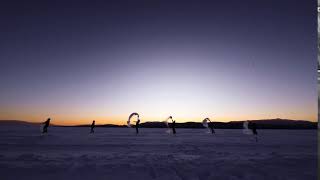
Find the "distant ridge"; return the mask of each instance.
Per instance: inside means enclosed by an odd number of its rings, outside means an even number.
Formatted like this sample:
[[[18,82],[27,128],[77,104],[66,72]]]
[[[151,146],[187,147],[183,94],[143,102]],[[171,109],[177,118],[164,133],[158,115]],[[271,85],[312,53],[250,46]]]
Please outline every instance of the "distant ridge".
[[[0,125],[34,125],[39,124],[41,123],[36,123],[24,121],[18,120],[0,120]]]
[[[250,120],[248,121],[256,123],[258,129],[317,129],[318,122],[313,122],[302,120],[277,119],[266,119],[264,120]],[[213,122],[214,128],[217,129],[242,129],[243,127],[243,122],[245,121],[232,121],[228,122]],[[201,122],[186,122],[184,123],[176,123],[176,127],[179,128],[204,128]],[[167,127],[161,122],[147,122],[141,124],[141,127],[152,128],[160,128]]]
[[[12,126],[21,125],[28,126],[32,126],[39,125],[45,121],[41,122],[29,122],[21,120],[0,120],[0,127],[1,125]],[[51,125],[55,126],[54,124]]]
[[[265,119],[261,120],[249,120],[256,123],[258,129],[317,129],[318,122],[312,122],[304,120],[277,119]],[[231,121],[229,122],[213,122],[215,129],[243,129],[243,121]],[[0,129],[2,125],[8,125],[12,126],[21,125],[39,125],[41,122],[35,123],[17,120],[0,120]],[[201,122],[186,122],[184,123],[176,123],[176,128],[204,128]],[[166,126],[163,122],[159,122],[155,121],[156,122],[145,122],[140,124],[140,127],[145,128],[166,128]],[[118,128],[128,127],[125,125],[103,124],[105,125],[96,125],[96,127],[120,127]],[[71,126],[61,125],[56,125],[52,124],[52,126],[65,127],[90,127],[91,124],[85,125],[75,125]]]

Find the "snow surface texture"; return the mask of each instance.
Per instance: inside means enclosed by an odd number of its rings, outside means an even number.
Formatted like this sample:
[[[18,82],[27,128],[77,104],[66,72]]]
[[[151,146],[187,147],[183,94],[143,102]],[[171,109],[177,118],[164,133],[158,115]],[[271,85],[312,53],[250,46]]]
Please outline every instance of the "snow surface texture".
[[[140,129],[140,134],[136,136],[134,128],[95,128],[95,134],[89,134],[90,128],[48,127],[49,135],[40,136],[38,126],[14,127],[8,127],[0,126],[0,180],[36,180],[40,179],[51,180],[77,179],[108,180],[144,179],[169,180],[206,180],[223,179],[237,180],[241,179],[268,180],[288,179],[293,180],[317,180],[317,130],[258,130],[260,140],[257,144],[252,136],[242,134],[242,130],[226,130],[216,129],[216,135],[208,134],[205,129],[177,129],[177,135],[168,134],[162,129]]]

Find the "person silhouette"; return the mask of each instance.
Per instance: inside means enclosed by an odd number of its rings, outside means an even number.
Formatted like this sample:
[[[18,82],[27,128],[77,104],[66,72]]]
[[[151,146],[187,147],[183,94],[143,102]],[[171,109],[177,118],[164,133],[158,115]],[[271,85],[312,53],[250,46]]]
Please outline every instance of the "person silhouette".
[[[215,134],[213,123],[212,121],[211,123],[210,119],[208,125],[211,130],[211,133],[214,134]]]
[[[137,118],[135,129],[136,127],[136,134],[140,133],[139,132],[139,127],[140,119],[138,115],[138,120]]]
[[[254,136],[255,136],[255,141],[258,142],[258,135],[257,130],[256,123],[252,122],[250,122],[251,128],[252,131]]]
[[[90,133],[94,133],[95,124],[95,120],[94,119],[91,125],[91,129]]]
[[[175,120],[172,119],[172,131],[174,135],[176,134],[175,125]]]
[[[43,124],[44,124],[42,133],[48,133],[48,128],[50,124],[50,120],[52,119],[48,118]]]

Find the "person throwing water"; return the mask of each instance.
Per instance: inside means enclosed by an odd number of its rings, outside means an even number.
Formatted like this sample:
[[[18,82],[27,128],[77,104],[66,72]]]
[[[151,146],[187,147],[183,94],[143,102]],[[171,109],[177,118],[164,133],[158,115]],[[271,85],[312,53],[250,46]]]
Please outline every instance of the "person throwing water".
[[[137,121],[135,121],[136,125],[135,126],[136,131],[136,135],[138,135],[139,131],[140,117],[138,113],[134,112],[132,113],[131,113],[127,121],[127,127],[131,128],[132,127],[131,120],[132,117],[135,116],[137,117]]]
[[[256,125],[257,124],[253,122],[249,122],[249,127],[250,127],[255,138],[255,141],[258,142],[258,135]]]
[[[94,119],[91,125],[91,129],[90,133],[94,133],[95,124],[95,120]]]
[[[171,115],[170,117],[172,121],[172,124],[171,125],[172,131],[175,136],[176,133],[175,126],[176,124],[175,119],[174,121]]]
[[[137,119],[135,127],[136,129],[136,134],[139,134],[139,129],[140,119],[138,114],[138,119]]]
[[[208,118],[207,118],[209,122],[208,125],[210,129],[212,134],[215,134],[213,123],[214,122],[210,122],[212,121]]]
[[[213,122],[210,122],[212,121],[208,118],[205,118],[202,122],[202,124],[205,128],[210,129],[211,133],[214,134],[215,133],[214,129]],[[209,131],[208,132],[209,134]]]
[[[243,124],[243,133],[247,135],[254,135],[256,143],[257,141],[258,143],[258,137],[257,128],[255,123],[250,121],[244,121]]]
[[[52,119],[48,118],[43,124],[44,124],[42,132],[44,135],[44,133],[48,133],[48,128],[50,124],[50,120]]]

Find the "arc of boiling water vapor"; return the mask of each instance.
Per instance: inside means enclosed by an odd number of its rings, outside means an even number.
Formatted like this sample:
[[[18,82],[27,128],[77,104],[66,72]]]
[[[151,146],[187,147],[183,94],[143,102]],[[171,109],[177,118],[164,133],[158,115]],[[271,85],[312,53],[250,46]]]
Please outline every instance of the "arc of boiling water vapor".
[[[172,132],[171,131],[171,130],[169,126],[168,120],[171,119],[173,122],[172,116],[170,116],[164,121],[163,121],[166,125],[168,129],[165,131],[168,133]]]
[[[208,130],[207,133],[210,133],[208,121],[211,123],[211,120],[208,118],[206,118],[202,121],[202,125]]]
[[[249,124],[248,120],[247,122],[246,120],[243,124],[243,133],[248,135],[252,135],[253,134],[251,130],[250,130],[248,126]]]
[[[202,123],[204,127],[208,128],[208,120],[210,122],[212,121],[208,118],[205,118],[202,122]]]
[[[127,126],[130,127],[131,127],[131,123],[129,122],[131,122],[131,118],[136,115],[139,119],[139,114],[135,112],[131,114],[130,115],[127,122]]]

